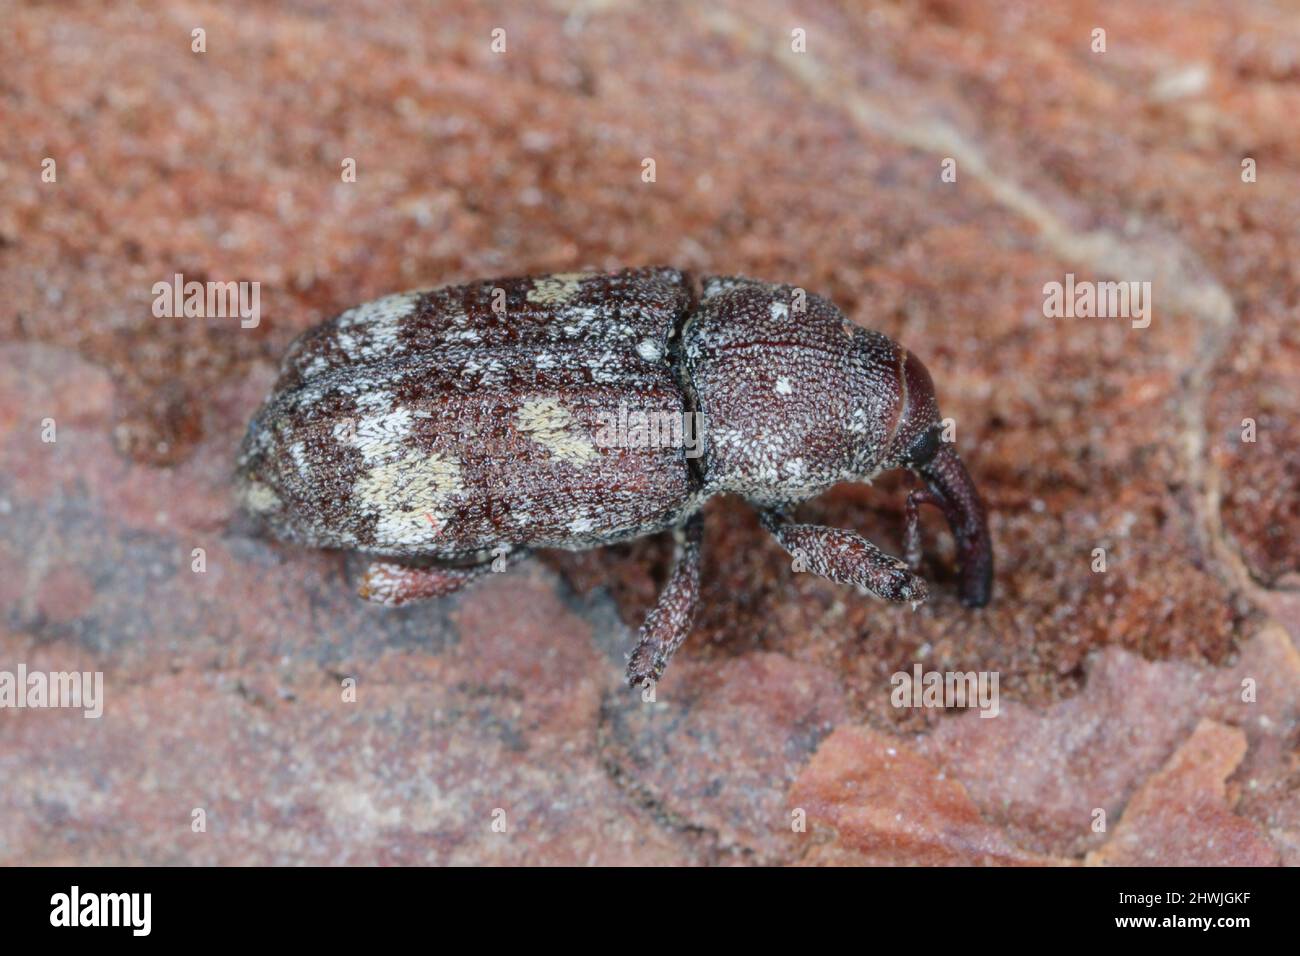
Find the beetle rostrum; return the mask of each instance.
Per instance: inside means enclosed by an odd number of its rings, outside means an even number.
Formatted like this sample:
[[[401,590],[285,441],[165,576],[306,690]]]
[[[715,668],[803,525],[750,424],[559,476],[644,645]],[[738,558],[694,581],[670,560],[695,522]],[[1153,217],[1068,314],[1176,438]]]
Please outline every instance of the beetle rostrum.
[[[270,395],[251,421],[240,453],[237,482],[242,503],[282,539],[311,546],[361,550],[372,559],[360,579],[360,596],[392,606],[449,593],[540,548],[586,549],[670,529],[678,542],[670,576],[642,627],[627,669],[630,684],[657,680],[690,629],[698,599],[703,503],[716,493],[737,493],[759,509],[761,522],[806,570],[895,601],[920,603],[928,593],[918,574],[920,505],[941,508],[955,537],[961,601],[982,607],[991,597],[993,562],[985,508],[952,443],[943,441],[933,382],[920,359],[882,334],[853,325],[831,302],[790,287],[736,277],[707,277],[697,290],[687,274],[667,267],[608,273],[574,273],[504,279],[384,297],[356,307],[302,334],[288,349]],[[840,482],[864,481],[894,467],[912,469],[925,483],[906,499],[905,563],[852,531],[795,522],[793,508]],[[601,431],[629,409],[649,411],[635,422],[691,415],[701,423],[702,453],[672,442],[610,441]]]

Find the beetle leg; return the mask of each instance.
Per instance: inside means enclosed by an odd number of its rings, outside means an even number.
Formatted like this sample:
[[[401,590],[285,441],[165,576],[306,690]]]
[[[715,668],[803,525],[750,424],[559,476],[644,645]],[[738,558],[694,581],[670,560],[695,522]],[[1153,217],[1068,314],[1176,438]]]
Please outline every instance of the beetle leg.
[[[778,511],[767,510],[760,513],[760,521],[776,538],[783,548],[804,565],[803,569],[838,582],[863,587],[880,597],[891,601],[912,602],[914,606],[924,601],[928,593],[924,580],[912,572],[904,562],[882,551],[867,539],[852,531],[824,526],[793,523]]]
[[[934,493],[927,489],[922,488],[911,491],[907,497],[905,508],[904,554],[908,566],[914,571],[919,568],[922,555],[919,511],[921,504],[942,508],[942,501]]]
[[[493,560],[465,567],[441,566],[413,566],[385,560],[375,560],[370,563],[362,575],[358,588],[358,595],[365,600],[391,606],[399,606],[416,601],[445,596],[454,593],[493,569]],[[505,556],[509,563],[515,563],[530,553],[523,548]]]
[[[639,632],[639,641],[630,658],[627,670],[627,679],[630,686],[643,686],[660,678],[668,662],[690,631],[698,602],[703,526],[702,514],[696,513],[680,528],[674,530],[676,549],[673,566],[668,579],[656,603],[647,616]]]

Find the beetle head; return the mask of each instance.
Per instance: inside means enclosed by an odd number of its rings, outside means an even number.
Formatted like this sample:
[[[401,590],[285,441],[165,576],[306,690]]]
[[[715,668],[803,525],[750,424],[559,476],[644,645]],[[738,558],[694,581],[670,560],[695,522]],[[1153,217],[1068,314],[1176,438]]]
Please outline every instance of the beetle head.
[[[897,418],[886,446],[883,463],[886,468],[906,467],[914,470],[929,463],[938,452],[942,443],[942,426],[933,382],[927,369],[917,357],[905,349],[897,346]]]
[[[993,564],[991,542],[984,505],[952,442],[945,441],[932,379],[924,364],[910,352],[900,347],[898,369],[899,412],[884,458],[884,467],[904,467],[913,471],[925,482],[948,521],[955,539],[960,570],[959,592],[964,605],[976,607],[986,605],[991,597]]]

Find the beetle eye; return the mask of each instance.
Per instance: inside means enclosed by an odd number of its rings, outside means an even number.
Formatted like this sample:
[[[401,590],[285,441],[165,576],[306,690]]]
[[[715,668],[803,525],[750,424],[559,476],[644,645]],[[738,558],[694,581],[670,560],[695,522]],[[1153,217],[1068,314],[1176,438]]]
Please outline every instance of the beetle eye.
[[[930,428],[913,440],[904,457],[905,463],[911,466],[919,466],[927,464],[934,456],[939,446],[940,436],[938,428]]]

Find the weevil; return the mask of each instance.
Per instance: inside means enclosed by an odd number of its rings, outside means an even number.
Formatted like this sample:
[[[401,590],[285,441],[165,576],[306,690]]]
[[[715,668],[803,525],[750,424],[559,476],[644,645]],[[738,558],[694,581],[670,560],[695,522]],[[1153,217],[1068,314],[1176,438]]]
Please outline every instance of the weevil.
[[[538,548],[586,549],[671,530],[677,543],[668,579],[642,626],[626,672],[631,685],[657,680],[691,628],[699,596],[703,503],[718,493],[741,495],[759,510],[760,521],[801,568],[893,601],[919,603],[928,595],[920,575],[919,507],[941,508],[955,537],[959,596],[966,606],[984,606],[992,596],[993,560],[985,507],[952,442],[944,442],[933,382],[922,361],[884,335],[852,324],[830,301],[799,289],[737,277],[706,277],[699,285],[676,268],[643,268],[609,274],[573,273],[511,278],[388,296],[353,308],[301,335],[288,347],[272,392],[251,421],[240,454],[236,478],[242,503],[280,538],[310,546],[357,550],[368,556],[358,593],[389,606],[450,594],[491,569],[500,570]],[[792,509],[841,482],[862,482],[896,467],[911,469],[924,483],[907,496],[903,561],[853,531],[796,522]],[[600,440],[617,409],[697,417],[703,454],[673,442]]]

